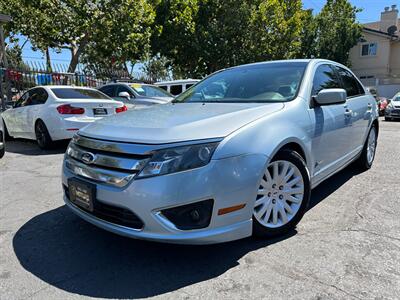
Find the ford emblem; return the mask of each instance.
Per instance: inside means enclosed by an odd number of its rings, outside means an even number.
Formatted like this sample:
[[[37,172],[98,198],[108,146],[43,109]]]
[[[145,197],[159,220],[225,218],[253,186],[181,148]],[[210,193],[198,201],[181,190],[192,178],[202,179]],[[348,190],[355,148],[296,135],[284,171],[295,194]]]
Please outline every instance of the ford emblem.
[[[96,157],[93,153],[87,152],[86,152],[81,155],[81,160],[86,164],[91,164],[95,161]]]

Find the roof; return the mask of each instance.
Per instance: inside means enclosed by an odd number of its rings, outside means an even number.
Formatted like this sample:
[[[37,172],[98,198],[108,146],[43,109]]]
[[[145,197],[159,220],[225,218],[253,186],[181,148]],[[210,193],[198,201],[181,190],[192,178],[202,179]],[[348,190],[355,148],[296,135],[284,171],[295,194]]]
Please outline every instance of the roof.
[[[88,87],[82,86],[77,86],[71,85],[73,86],[67,85],[40,85],[42,86],[37,86],[33,88],[39,88],[37,87],[50,89],[54,88],[63,89],[69,89],[67,88],[74,89],[78,88],[81,89],[87,89],[94,90],[95,88]]]
[[[185,79],[181,80],[165,81],[155,83],[155,85],[161,85],[176,84],[180,84],[191,83],[200,81],[200,79]]]
[[[371,22],[363,24],[361,25],[365,28],[367,28],[379,31],[380,27],[380,23],[382,22],[379,21],[375,21],[377,22]],[[400,24],[400,17],[398,20]]]
[[[396,34],[392,35],[392,36],[387,33],[388,32],[383,32],[379,30],[372,29],[367,27],[364,27],[363,30],[369,33],[383,35],[387,37],[388,38],[394,37],[396,38],[400,37]]]

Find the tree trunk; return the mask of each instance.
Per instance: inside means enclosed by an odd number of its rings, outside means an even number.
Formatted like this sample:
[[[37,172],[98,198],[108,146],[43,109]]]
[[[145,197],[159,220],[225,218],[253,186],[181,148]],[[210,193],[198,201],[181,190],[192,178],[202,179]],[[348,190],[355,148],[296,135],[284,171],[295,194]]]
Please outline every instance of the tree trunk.
[[[48,72],[52,72],[51,61],[50,55],[49,52],[49,48],[47,47],[45,51],[46,61],[46,71]]]
[[[88,37],[86,36],[85,36],[78,45],[73,45],[72,49],[71,50],[71,60],[68,68],[68,72],[70,73],[74,73],[76,70],[77,64],[78,66],[80,56],[84,50],[86,46],[88,41]]]

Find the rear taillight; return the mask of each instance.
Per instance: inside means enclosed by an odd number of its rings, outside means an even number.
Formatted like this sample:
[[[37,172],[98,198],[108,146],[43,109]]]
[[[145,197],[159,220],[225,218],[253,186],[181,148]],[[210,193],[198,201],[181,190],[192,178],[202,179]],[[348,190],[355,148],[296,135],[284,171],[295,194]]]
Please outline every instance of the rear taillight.
[[[70,104],[65,104],[57,107],[57,111],[61,114],[84,114],[85,110],[84,108],[76,107],[71,106]]]
[[[118,107],[115,109],[116,113],[119,113],[127,111],[128,109],[126,105],[125,105],[121,107]]]

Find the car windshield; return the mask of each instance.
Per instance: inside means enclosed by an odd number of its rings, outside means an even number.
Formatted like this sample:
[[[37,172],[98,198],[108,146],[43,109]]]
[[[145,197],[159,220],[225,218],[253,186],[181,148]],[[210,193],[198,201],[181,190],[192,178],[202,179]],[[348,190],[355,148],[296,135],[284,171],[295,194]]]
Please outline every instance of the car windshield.
[[[394,97],[392,101],[397,101],[395,102],[400,101],[400,95],[398,95]]]
[[[186,91],[176,98],[175,102],[274,102],[283,102],[293,100],[297,94],[303,74],[307,65],[307,62],[277,62],[275,63],[266,63],[242,66],[225,70],[212,75]]]
[[[111,99],[111,98],[99,91],[90,89],[74,88],[52,88],[53,93],[55,94],[57,98],[64,99],[107,99],[107,100]]]
[[[138,84],[132,84],[131,86],[138,94],[142,96],[153,97],[174,97],[166,91],[158,87],[154,86]]]

